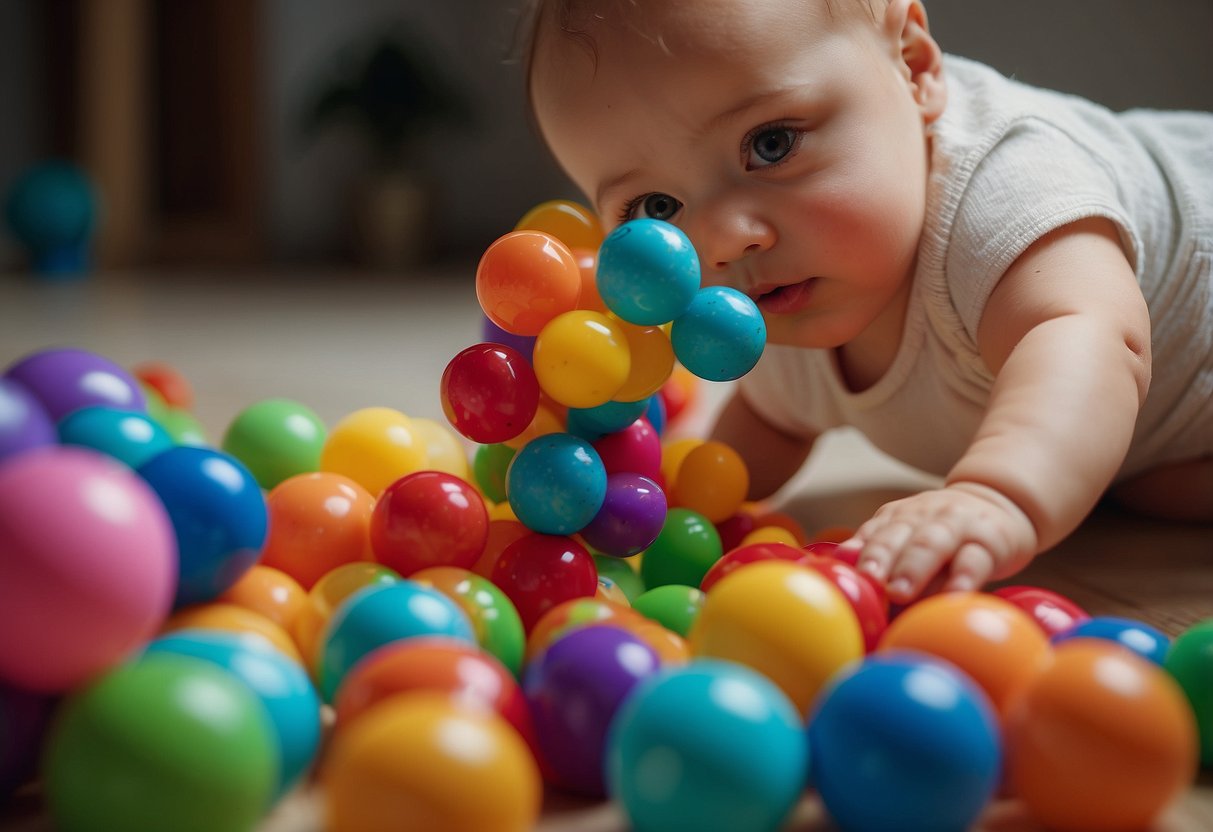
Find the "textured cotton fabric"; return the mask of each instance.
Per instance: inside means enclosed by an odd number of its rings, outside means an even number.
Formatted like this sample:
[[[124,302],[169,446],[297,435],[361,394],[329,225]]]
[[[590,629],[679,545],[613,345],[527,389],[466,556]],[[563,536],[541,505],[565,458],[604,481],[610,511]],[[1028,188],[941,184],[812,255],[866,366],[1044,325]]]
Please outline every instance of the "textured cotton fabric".
[[[811,436],[839,425],[854,425],[886,453],[930,473],[945,475],[968,446],[985,411],[993,379],[974,342],[987,300],[1002,274],[1037,238],[1082,218],[1105,217],[1115,224],[1149,307],[1152,326],[1153,379],[1119,480],[1164,462],[1213,454],[1213,114],[1148,111],[1113,112],[1086,100],[1017,83],[981,64],[947,55],[948,105],[933,127],[927,213],[902,341],[892,365],[880,380],[862,392],[849,392],[831,351],[769,346],[756,368],[740,381],[743,396],[759,414],[789,434]]]

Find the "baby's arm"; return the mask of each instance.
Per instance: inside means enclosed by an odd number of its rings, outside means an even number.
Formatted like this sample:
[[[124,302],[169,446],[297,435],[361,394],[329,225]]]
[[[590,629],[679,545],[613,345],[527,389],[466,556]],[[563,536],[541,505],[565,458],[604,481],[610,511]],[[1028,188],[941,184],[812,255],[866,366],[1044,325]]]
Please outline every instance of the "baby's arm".
[[[739,393],[735,392],[723,408],[712,431],[712,437],[728,445],[737,451],[747,465],[750,479],[748,499],[757,500],[770,496],[798,471],[810,452],[815,438],[800,438],[781,432],[757,415]]]
[[[996,375],[988,408],[971,445],[947,476],[944,487],[885,505],[844,546],[860,551],[860,565],[888,582],[890,598],[903,602],[913,599],[939,572],[945,589],[976,589],[989,580],[1009,576],[1074,530],[1098,501],[1124,459],[1150,379],[1150,327],[1148,311],[1112,223],[1098,218],[1071,223],[1036,242],[1010,267],[993,292],[978,328],[977,343],[984,360]]]

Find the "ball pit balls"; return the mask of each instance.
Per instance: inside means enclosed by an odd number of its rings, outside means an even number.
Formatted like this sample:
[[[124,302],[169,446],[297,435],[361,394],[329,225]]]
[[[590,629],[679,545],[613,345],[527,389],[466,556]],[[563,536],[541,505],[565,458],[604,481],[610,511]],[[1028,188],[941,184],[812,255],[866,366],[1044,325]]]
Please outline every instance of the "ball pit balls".
[[[376,560],[406,577],[421,569],[434,566],[451,566],[469,568],[479,559],[487,543],[488,515],[482,497],[468,482],[449,474],[430,470],[414,472],[389,485],[378,498],[369,525],[371,546]]]
[[[825,684],[845,666],[864,655],[862,635],[851,605],[832,582],[805,565],[780,561],[764,561],[739,569],[716,584],[708,594],[691,629],[689,640],[693,655],[734,661],[759,671],[776,683],[803,714],[807,714]]]
[[[428,468],[425,443],[414,429],[408,416],[392,408],[372,407],[355,411],[342,418],[330,431],[321,453],[320,470],[341,474],[354,480],[375,497],[394,481],[407,474]]]
[[[999,782],[1001,746],[998,723],[987,697],[976,685],[949,665],[916,653],[873,656],[838,677],[824,692],[808,723],[808,741],[814,784],[830,816],[844,829],[928,831],[969,829],[991,799]]]
[[[539,406],[540,386],[531,362],[515,349],[501,344],[481,343],[465,348],[449,361],[440,380],[440,398],[444,414],[451,425],[465,438],[481,444],[501,443],[520,435],[533,419]]]
[[[500,589],[485,577],[457,567],[431,567],[411,574],[410,579],[423,585],[433,587],[455,602],[467,616],[473,628],[477,643],[511,672],[516,675],[521,672],[526,644],[526,634],[520,617],[512,602]]]
[[[522,680],[522,686],[532,715],[539,752],[550,778],[560,787],[581,794],[597,797],[605,795],[604,754],[608,729],[619,708],[637,683],[659,670],[660,661],[655,651],[641,639],[625,630],[604,624],[575,630],[556,640],[528,664]]]
[[[28,449],[55,444],[58,440],[55,424],[32,393],[15,380],[0,376],[0,463],[7,457]]]
[[[749,564],[769,560],[780,560],[792,562],[801,561],[805,555],[805,551],[781,542],[762,542],[737,546],[724,554],[712,565],[702,579],[699,585],[700,590],[706,593],[724,577]]]
[[[1206,767],[1213,766],[1213,620],[1205,620],[1193,625],[1178,636],[1173,643],[1165,660],[1165,669],[1174,678],[1186,695],[1196,721],[1199,735],[1201,764]]]
[[[507,492],[509,503],[519,521],[536,532],[555,535],[565,535],[577,532],[590,523],[602,507],[607,492],[607,473],[598,454],[588,442],[568,434],[560,433],[540,437],[529,443],[512,458],[507,474]]]
[[[418,693],[394,697],[369,711],[336,736],[321,776],[325,794],[325,828],[337,832],[397,832],[402,829],[450,832],[529,832],[538,820],[542,799],[542,781],[532,754],[517,732],[502,718],[484,710],[463,707],[442,693]]]
[[[326,427],[318,415],[306,405],[288,399],[273,398],[256,402],[238,413],[226,430],[221,446],[224,451],[243,462],[263,489],[270,490],[291,476],[317,471],[320,467],[321,454],[327,435]]]
[[[593,408],[569,408],[567,420],[568,432],[592,442],[606,435],[625,429],[642,416],[647,406],[647,398],[638,401],[624,402],[611,400]]]
[[[869,653],[876,649],[888,626],[889,614],[889,604],[882,584],[866,573],[861,573],[852,565],[832,558],[812,556],[807,554],[798,561],[820,573],[832,582],[843,594],[851,605],[863,633],[865,653]],[[762,545],[782,545],[778,544],[757,544]]]
[[[155,456],[173,447],[175,442],[163,427],[146,414],[99,406],[90,406],[74,411],[58,424],[58,440],[63,444],[91,448],[114,458],[132,468],[138,468]]]
[[[506,476],[509,465],[517,451],[513,448],[501,443],[478,446],[473,454],[472,473],[477,485],[486,497],[494,502],[499,503],[506,499]]]
[[[767,336],[765,321],[753,300],[737,290],[722,285],[700,289],[685,312],[674,320],[670,335],[674,353],[679,363],[696,376],[710,381],[721,382],[738,379],[753,369],[764,351]]]
[[[365,588],[350,596],[335,609],[326,627],[319,665],[320,689],[325,702],[331,702],[345,676],[358,661],[373,650],[395,640],[419,636],[446,636],[475,645],[475,634],[466,615],[457,604],[435,589],[407,580],[402,580],[396,583]]]
[[[504,548],[494,565],[491,579],[512,601],[528,634],[545,613],[562,602],[581,597],[593,597],[597,588],[597,574],[593,559],[583,546],[570,537],[531,533],[517,539]]]
[[[678,477],[672,484],[671,495],[673,504],[697,511],[713,523],[722,521],[735,514],[744,502],[749,486],[749,474],[745,463],[737,451],[724,442],[709,440],[697,445],[686,454],[678,468]]]
[[[335,568],[319,579],[308,592],[308,599],[290,632],[290,636],[298,646],[305,665],[316,677],[324,632],[333,613],[345,600],[361,590],[373,586],[388,586],[399,582],[402,577],[387,567],[369,562],[352,562]]]
[[[127,371],[107,358],[82,349],[63,348],[45,350],[28,355],[9,367],[5,376],[27,388],[41,404],[51,420],[56,423],[74,410],[91,405],[100,405],[139,412],[147,412],[146,401],[139,383]]]
[[[677,318],[687,310],[700,286],[700,263],[693,245],[682,231],[670,223],[646,218],[623,223],[609,234],[600,246],[597,279],[599,292],[607,307],[623,321],[644,326],[664,324]]]
[[[274,795],[280,797],[299,781],[311,765],[319,750],[321,738],[321,704],[310,679],[302,667],[262,641],[242,638],[234,634],[220,631],[184,630],[152,640],[146,648],[144,656],[166,653],[197,658],[212,664],[230,673],[242,682],[257,696],[269,718],[279,762]]]
[[[210,443],[203,427],[191,413],[177,408],[166,407],[155,416],[156,420],[172,438],[177,445],[200,447],[209,447]]]
[[[698,513],[686,508],[671,508],[667,512],[663,528],[654,541],[645,551],[640,571],[645,586],[650,589],[667,584],[699,586],[707,572],[722,556],[722,548],[719,535],[712,523]]]
[[[263,705],[244,683],[211,662],[180,655],[160,654],[121,666],[66,698],[49,733],[43,760],[45,796],[57,828],[68,830],[122,829],[126,832],[248,832],[270,806],[279,766],[273,731]]]
[[[246,608],[269,619],[288,633],[292,632],[308,601],[307,593],[300,583],[283,571],[258,563],[246,572],[236,583],[216,599],[218,603],[227,603]]]
[[[459,438],[453,431],[434,420],[425,418],[412,418],[414,429],[423,441],[427,452],[427,465],[430,470],[435,470],[467,480],[470,476],[470,470],[468,456]]]
[[[605,496],[601,507],[591,521],[579,531],[587,544],[597,552],[618,557],[628,557],[644,550],[652,544],[663,528],[668,510],[665,494],[652,480],[639,474],[627,473],[617,473],[607,476]]]
[[[705,594],[700,590],[694,587],[670,584],[646,591],[635,599],[632,605],[634,611],[684,637],[688,636],[692,626],[704,602]]]
[[[698,659],[682,667],[668,668],[639,683],[619,710],[608,735],[606,765],[609,794],[623,809],[636,832],[694,828],[698,832],[733,832],[740,829],[774,831],[786,820],[804,789],[808,759],[801,718],[783,693],[767,678],[735,663]]]
[[[1157,665],[1164,665],[1171,643],[1170,639],[1158,629],[1143,622],[1127,618],[1111,616],[1097,616],[1078,623],[1070,629],[1053,637],[1052,642],[1056,644],[1076,638],[1101,638],[1121,645]]]
[[[178,606],[211,600],[233,585],[258,559],[266,536],[268,524],[266,502],[261,490],[249,471],[237,460],[221,452],[210,449],[180,446],[157,455],[138,469],[138,473],[156,492],[166,509],[176,535],[178,556],[178,580],[174,604]]]
[[[528,230],[545,232],[556,238],[571,249],[584,249],[597,250],[603,241],[604,233],[598,217],[584,205],[568,200],[551,200],[542,203],[527,211],[515,226],[514,231]]]
[[[581,289],[581,272],[568,246],[550,234],[539,231],[522,230],[505,234],[492,243],[482,255],[475,276],[476,296],[485,315],[503,330],[517,335],[534,336],[556,316],[576,308]]]
[[[636,617],[630,606],[596,596],[590,597],[578,597],[560,603],[543,614],[528,635],[526,647],[526,662],[530,662],[560,638],[583,627],[609,623],[618,626],[624,621]]]
[[[1046,634],[1051,637],[1068,630],[1091,617],[1088,613],[1071,600],[1053,591],[1039,587],[1019,585],[1011,585],[995,589],[991,593],[1021,608],[1032,617]]]
[[[624,322],[621,326],[628,344],[631,361],[628,379],[615,395],[620,402],[633,402],[642,401],[659,392],[671,376],[675,363],[675,356],[669,335],[663,326],[639,326]]]
[[[163,361],[143,361],[131,368],[131,374],[145,389],[150,388],[157,394],[162,402],[168,406],[189,411],[194,408],[195,396],[192,386],[188,380],[178,369]]]
[[[555,401],[568,407],[589,408],[599,406],[614,398],[628,379],[631,369],[631,359],[626,337],[619,322],[604,314],[586,310],[574,310],[560,315],[550,321],[537,336],[533,357],[533,366],[541,390]]]
[[[213,602],[205,604],[191,605],[175,613],[166,621],[160,631],[165,634],[186,630],[201,630],[225,632],[246,640],[266,643],[297,664],[303,665],[303,657],[291,636],[284,628],[266,616],[242,606],[221,602]]]
[[[594,553],[593,558],[600,579],[605,578],[611,579],[624,594],[630,603],[646,590],[637,571],[628,560],[621,559],[617,557]]]
[[[279,484],[266,497],[269,520],[269,529],[260,561],[264,565],[279,569],[294,578],[305,589],[309,589],[326,574],[343,564],[371,560],[370,524],[376,501],[363,486],[346,476],[331,471],[297,475]]]
[[[1193,779],[1197,763],[1197,729],[1186,697],[1172,678],[1153,663],[1120,646],[1097,639],[1076,639],[1056,645],[1053,662],[1016,701],[1005,723],[1007,781],[1013,793],[1023,801],[1031,815],[1045,827],[1086,832],[1127,832],[1147,827]]]
[[[646,417],[636,420],[622,429],[596,439],[592,443],[602,461],[608,475],[616,473],[637,473],[659,483],[663,481],[661,470],[661,442],[659,433]]]
[[[9,636],[0,640],[0,678],[18,686],[40,692],[59,692],[75,686],[117,662],[155,633],[170,610],[177,578],[177,549],[169,517],[153,490],[131,470],[112,459],[86,448],[51,446],[21,452],[0,464],[0,627]]]

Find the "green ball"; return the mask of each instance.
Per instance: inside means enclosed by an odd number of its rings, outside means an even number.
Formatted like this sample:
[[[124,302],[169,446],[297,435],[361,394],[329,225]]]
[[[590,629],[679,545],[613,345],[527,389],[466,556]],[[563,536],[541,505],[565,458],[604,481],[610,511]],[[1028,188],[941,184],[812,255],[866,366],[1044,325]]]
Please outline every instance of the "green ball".
[[[628,563],[626,559],[595,553],[593,557],[600,577],[606,577],[614,581],[617,586],[622,590],[630,603],[634,603],[636,599],[645,592],[645,585],[639,573]]]
[[[473,457],[472,469],[475,482],[485,496],[495,503],[500,503],[506,500],[506,472],[516,452],[513,448],[503,444],[490,444],[478,446]]]
[[[454,589],[454,598],[472,622],[480,647],[495,657],[517,678],[522,673],[526,644],[526,635],[524,626],[514,604],[505,593],[488,579],[470,572],[465,579],[458,582]]]
[[[713,523],[701,514],[688,508],[670,508],[660,534],[644,553],[641,565],[641,576],[648,590],[670,584],[698,587],[707,571],[723,554],[721,538]]]
[[[209,447],[209,441],[202,426],[192,414],[182,409],[166,406],[157,420],[160,424],[172,438],[177,445],[182,446]]]
[[[688,636],[691,627],[703,604],[705,593],[694,587],[676,584],[667,584],[647,591],[633,601],[633,609],[648,618],[661,624],[668,629],[684,637]]]
[[[66,699],[48,737],[43,760],[47,804],[58,829],[67,832],[122,830],[126,832],[243,832],[253,829],[271,804],[279,766],[276,742],[267,712],[255,694],[232,674],[198,658],[169,654],[148,656],[114,670]]]
[[[1173,641],[1165,660],[1164,667],[1179,684],[1190,702],[1198,727],[1201,763],[1205,767],[1213,767],[1213,618],[1194,625]]]
[[[327,437],[326,427],[317,414],[303,404],[287,399],[276,398],[259,401],[240,412],[228,427],[222,442],[222,449],[245,464],[263,489],[270,490],[291,476],[319,471],[321,453]]]

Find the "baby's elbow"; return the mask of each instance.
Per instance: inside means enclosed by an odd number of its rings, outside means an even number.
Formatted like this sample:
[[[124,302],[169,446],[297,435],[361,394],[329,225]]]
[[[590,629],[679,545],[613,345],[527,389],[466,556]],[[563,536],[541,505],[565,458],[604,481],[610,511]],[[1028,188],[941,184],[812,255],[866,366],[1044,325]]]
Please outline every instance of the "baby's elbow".
[[[1137,325],[1128,325],[1123,328],[1121,339],[1124,349],[1123,353],[1137,388],[1139,408],[1144,403],[1150,386],[1152,374],[1152,358],[1149,320]]]

